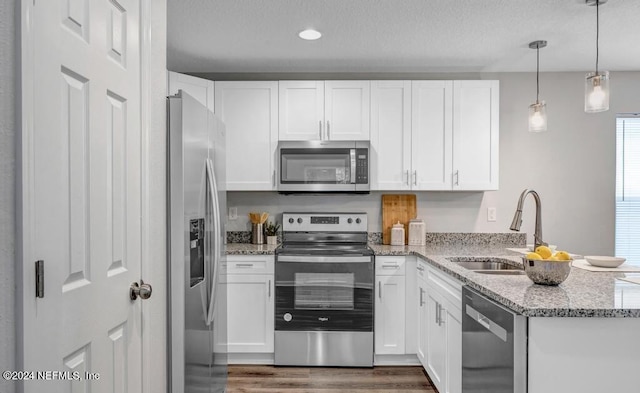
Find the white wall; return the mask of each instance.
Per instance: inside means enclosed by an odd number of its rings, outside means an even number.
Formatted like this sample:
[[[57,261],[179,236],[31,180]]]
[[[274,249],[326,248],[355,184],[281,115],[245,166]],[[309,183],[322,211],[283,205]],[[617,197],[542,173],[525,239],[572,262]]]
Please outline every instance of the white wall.
[[[584,73],[541,73],[541,98],[546,101],[549,119],[549,132],[537,134],[527,132],[527,108],[535,99],[535,73],[519,73],[479,74],[470,78],[500,80],[500,190],[492,192],[416,192],[418,199],[418,216],[425,219],[427,230],[434,232],[508,232],[519,195],[524,188],[536,189],[542,200],[543,239],[564,249],[584,254],[611,255],[614,249],[615,135],[615,113],[640,112],[640,72],[612,72],[611,77],[611,110],[598,114],[586,114],[583,110]],[[273,215],[283,211],[326,210],[346,211],[351,210],[366,211],[369,215],[369,231],[379,231],[381,224],[380,191],[369,195],[287,196],[271,192],[230,192],[228,198],[228,207],[238,207],[238,220],[229,222],[228,230],[248,230],[246,214],[250,211],[267,211]],[[534,225],[534,203],[532,197],[525,205],[522,230],[528,233],[531,242]],[[431,76],[411,74],[411,78],[430,79],[456,78],[455,74]],[[486,219],[487,207],[497,207],[497,221],[489,223]]]
[[[0,4],[0,370],[15,370],[15,362],[15,242],[14,228],[15,220],[15,152],[16,130],[15,103],[16,96],[15,83],[16,74],[15,61],[16,57],[15,10],[16,0],[3,0]],[[4,393],[13,393],[15,388],[14,383],[0,379],[0,391]]]

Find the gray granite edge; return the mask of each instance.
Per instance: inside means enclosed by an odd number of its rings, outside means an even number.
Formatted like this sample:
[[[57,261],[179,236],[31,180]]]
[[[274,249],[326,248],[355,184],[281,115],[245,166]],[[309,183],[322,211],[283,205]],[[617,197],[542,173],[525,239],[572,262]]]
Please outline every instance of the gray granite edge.
[[[446,258],[455,255],[448,253],[439,255],[427,254],[414,248],[418,247],[398,246],[384,246],[385,250],[380,250],[378,245],[373,247],[376,256],[414,256],[419,257],[434,267],[484,295],[519,314],[529,317],[575,317],[640,318],[640,309],[627,309],[553,308],[531,308],[515,302],[493,291],[489,288],[474,280],[473,272],[462,271],[460,266],[460,271],[451,269],[438,259]],[[277,246],[269,245],[257,245],[241,243],[227,244],[226,255],[274,255]],[[518,264],[519,259],[515,253],[506,255],[495,255],[496,258],[509,259]]]
[[[421,258],[426,262],[458,280],[463,284],[468,286],[476,290],[491,299],[496,301],[502,305],[524,316],[531,317],[594,317],[617,318],[640,318],[640,309],[598,309],[578,308],[574,309],[562,308],[529,308],[517,303],[494,292],[488,288],[476,282],[471,278],[450,269],[434,259],[436,257],[422,254],[418,251],[412,250],[404,255],[413,255]],[[498,256],[495,258],[507,258],[504,256]]]

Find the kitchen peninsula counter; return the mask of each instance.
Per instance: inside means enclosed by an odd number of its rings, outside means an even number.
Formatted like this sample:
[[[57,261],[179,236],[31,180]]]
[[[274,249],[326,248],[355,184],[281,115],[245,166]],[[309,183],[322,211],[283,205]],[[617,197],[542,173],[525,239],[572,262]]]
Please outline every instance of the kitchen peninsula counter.
[[[421,258],[433,266],[495,301],[520,314],[530,317],[589,317],[640,318],[640,285],[618,280],[627,276],[640,276],[639,273],[592,272],[573,267],[569,276],[560,286],[546,286],[534,284],[526,275],[495,275],[479,273],[468,270],[452,262],[447,258],[464,256],[473,257],[485,256],[506,259],[517,265],[522,265],[521,254],[507,250],[511,245],[490,244],[484,245],[471,245],[445,244],[422,246],[393,246],[369,244],[377,256],[406,256],[413,255]],[[227,255],[273,255],[277,246],[273,245],[257,245],[241,243],[226,244]]]

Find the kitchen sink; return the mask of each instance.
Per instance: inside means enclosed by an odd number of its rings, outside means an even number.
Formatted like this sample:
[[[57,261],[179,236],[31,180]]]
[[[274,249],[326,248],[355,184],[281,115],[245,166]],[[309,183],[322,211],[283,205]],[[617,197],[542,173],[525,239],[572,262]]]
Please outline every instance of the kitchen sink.
[[[499,258],[474,258],[464,257],[462,258],[449,258],[449,260],[464,268],[475,272],[484,274],[507,275],[521,275],[526,274],[524,271],[522,266],[515,265],[514,261],[502,260]]]

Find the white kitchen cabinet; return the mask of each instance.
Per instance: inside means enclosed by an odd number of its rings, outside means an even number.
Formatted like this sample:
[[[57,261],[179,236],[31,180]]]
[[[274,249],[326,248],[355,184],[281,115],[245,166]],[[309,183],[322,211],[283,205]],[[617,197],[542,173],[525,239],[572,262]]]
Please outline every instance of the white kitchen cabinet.
[[[426,349],[424,365],[426,371],[436,386],[439,392],[456,393],[461,393],[462,329],[461,322],[462,318],[461,303],[461,283],[455,280],[431,266],[427,266],[426,293],[426,320],[425,324],[426,338]]]
[[[413,190],[452,190],[452,124],[453,120],[452,111],[453,81],[412,81],[412,128],[411,177],[410,181]]]
[[[418,306],[417,315],[416,353],[419,360],[425,369],[427,369],[427,332],[428,326],[427,291],[426,264],[422,261],[418,259],[417,266],[417,292],[416,296],[418,297],[417,306]]]
[[[371,137],[370,162],[371,190],[410,190],[411,154],[411,96],[412,92],[411,81],[371,81]]]
[[[371,144],[372,190],[494,190],[498,188],[499,92],[498,81],[442,81],[411,81],[385,81],[372,81]]]
[[[227,256],[226,274],[221,274],[221,291],[227,291],[227,350],[230,354],[239,353],[272,353],[274,349],[274,267],[273,256]],[[216,338],[218,346],[224,345],[221,338]]]
[[[377,257],[375,262],[376,266],[375,313],[374,330],[376,355],[398,355],[405,354],[405,257]]]
[[[184,74],[168,71],[168,90],[170,95],[176,95],[180,89],[193,97],[204,106],[208,108],[211,112],[215,112],[214,99],[214,83],[213,81]]]
[[[499,81],[493,80],[486,80],[482,81],[453,81],[453,190],[498,190],[499,156]]]
[[[227,176],[226,183],[228,191],[276,190],[275,168],[278,133],[278,82],[268,81],[245,81],[241,82],[215,82],[215,113],[219,116],[226,126]]]
[[[446,392],[443,388],[445,385],[447,369],[447,333],[445,325],[441,322],[446,321],[446,317],[442,319],[442,300],[437,291],[428,288],[426,297],[427,317],[426,328],[427,326],[426,344],[427,348],[426,357],[426,371],[437,388],[439,392]]]
[[[370,128],[370,81],[280,81],[278,86],[280,99],[279,112],[279,140],[369,140]]]
[[[324,81],[279,81],[279,140],[323,140],[324,130]]]

